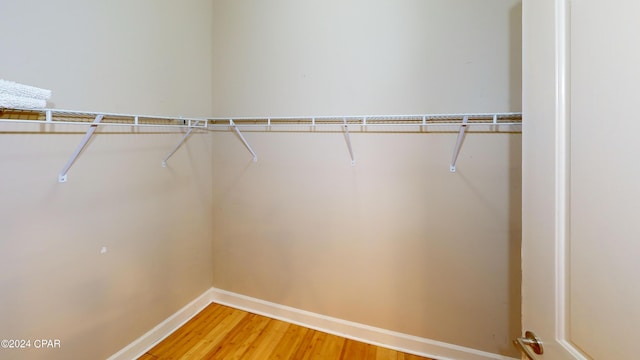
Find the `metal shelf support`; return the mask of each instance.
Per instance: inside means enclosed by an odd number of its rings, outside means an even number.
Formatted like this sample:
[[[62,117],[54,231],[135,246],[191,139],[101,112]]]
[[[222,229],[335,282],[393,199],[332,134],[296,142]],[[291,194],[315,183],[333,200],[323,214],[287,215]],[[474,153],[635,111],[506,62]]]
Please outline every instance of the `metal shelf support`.
[[[180,141],[167,155],[162,161],[162,167],[167,167],[167,162],[170,157],[172,157],[175,152],[184,144],[191,134],[194,129],[197,128],[206,127],[206,121],[202,120],[188,119],[183,119],[183,123],[189,126],[188,130]],[[135,119],[135,123],[138,124],[138,118],[136,115]]]
[[[453,152],[452,159],[450,166],[450,172],[456,172],[456,164],[459,153],[465,136],[465,132],[468,125],[469,116],[464,116],[461,124],[456,143],[455,147]]]
[[[355,160],[354,153],[352,147],[348,126],[346,123],[346,117],[344,120],[344,135],[351,159],[351,166],[355,166],[356,161]]]
[[[88,129],[81,142],[76,149],[61,171],[58,176],[58,181],[61,183],[67,182],[67,173],[71,167],[85,147],[91,138],[93,134],[97,128],[98,124],[102,121],[104,115],[97,115],[95,119]],[[47,117],[50,119],[50,115],[48,113]]]
[[[257,160],[257,156],[251,146],[247,141],[238,128],[235,124],[231,118],[230,120],[230,124],[233,129],[236,133],[245,146],[252,155],[253,157],[253,161],[256,162]]]
[[[188,130],[180,141],[166,156],[162,161],[162,167],[167,167],[167,162],[168,160],[183,144],[188,139],[192,132],[194,128],[189,128]]]

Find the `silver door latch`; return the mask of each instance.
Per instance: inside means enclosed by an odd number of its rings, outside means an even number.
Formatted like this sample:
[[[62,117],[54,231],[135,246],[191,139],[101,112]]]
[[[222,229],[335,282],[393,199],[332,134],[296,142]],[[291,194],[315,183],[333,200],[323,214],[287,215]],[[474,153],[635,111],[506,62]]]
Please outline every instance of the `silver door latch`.
[[[542,343],[538,337],[534,333],[530,331],[526,331],[524,337],[519,337],[513,341],[514,345],[518,350],[530,360],[536,360],[536,354],[540,355],[544,353]]]

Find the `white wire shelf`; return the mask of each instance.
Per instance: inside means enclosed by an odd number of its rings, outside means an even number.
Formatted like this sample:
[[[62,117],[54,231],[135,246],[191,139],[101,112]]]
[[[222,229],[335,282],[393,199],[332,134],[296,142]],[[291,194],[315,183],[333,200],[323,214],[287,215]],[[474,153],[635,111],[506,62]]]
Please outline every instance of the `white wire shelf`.
[[[147,127],[197,128],[207,128],[207,118],[201,118],[165,117],[162,116],[122,114],[118,113],[94,112],[53,109],[0,109],[0,122],[21,123],[57,124],[72,125],[122,126]],[[94,124],[95,116],[102,116],[102,120],[98,124]]]
[[[467,126],[479,125],[490,126],[494,130],[500,130],[500,126],[509,131],[519,131],[518,127],[522,124],[522,113],[511,112],[506,113],[434,114],[404,115],[379,115],[345,116],[271,117],[213,118],[209,118],[208,128],[212,130],[217,129],[224,129],[235,126],[248,130],[267,130],[285,128],[310,129],[321,128],[326,129],[347,126],[353,130],[373,128],[389,129],[394,127],[407,128],[412,127],[416,128],[427,127],[454,127],[462,125],[464,119],[467,118]]]
[[[78,125],[88,125],[88,129],[80,143],[57,177],[59,182],[66,182],[68,172],[99,126],[159,127],[186,128],[186,132],[178,143],[162,160],[162,166],[166,167],[168,161],[173,155],[188,139],[194,130],[221,131],[234,131],[257,162],[257,155],[240,130],[251,131],[305,131],[339,131],[343,132],[351,160],[352,167],[356,162],[349,131],[367,132],[371,129],[386,132],[411,132],[430,132],[432,127],[440,127],[456,129],[458,134],[450,164],[450,172],[456,172],[456,163],[468,127],[480,127],[490,132],[521,132],[522,114],[514,112],[508,113],[433,114],[411,115],[322,116],[294,117],[188,118],[77,111],[53,109],[0,109],[0,123],[28,123]]]
[[[402,128],[406,131],[412,127],[419,131],[426,127],[456,127],[462,125],[464,118],[467,117],[467,126],[481,126],[485,128],[489,127],[490,131],[500,131],[504,129],[510,132],[519,132],[522,121],[522,114],[517,112],[495,113],[388,115],[334,116],[272,117],[215,117],[203,118],[181,117],[171,117],[100,112],[93,112],[53,109],[0,109],[0,122],[78,125],[92,125],[95,117],[99,115],[104,116],[98,126],[170,127],[177,128],[197,128],[213,130],[230,130],[234,127],[253,131],[287,129],[323,129],[340,128],[346,125],[353,131],[361,129],[378,128],[384,130],[397,127]]]

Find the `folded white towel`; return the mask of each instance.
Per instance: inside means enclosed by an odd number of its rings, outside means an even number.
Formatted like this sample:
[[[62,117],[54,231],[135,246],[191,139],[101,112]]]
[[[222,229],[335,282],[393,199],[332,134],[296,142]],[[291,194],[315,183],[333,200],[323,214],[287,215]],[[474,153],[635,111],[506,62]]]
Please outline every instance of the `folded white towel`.
[[[8,108],[29,109],[46,108],[46,100],[42,99],[37,99],[33,98],[16,96],[0,93],[0,108]]]
[[[10,81],[0,79],[0,94],[13,95],[13,96],[36,99],[45,100],[49,99],[51,96],[51,90],[43,89],[27,85],[17,83]]]

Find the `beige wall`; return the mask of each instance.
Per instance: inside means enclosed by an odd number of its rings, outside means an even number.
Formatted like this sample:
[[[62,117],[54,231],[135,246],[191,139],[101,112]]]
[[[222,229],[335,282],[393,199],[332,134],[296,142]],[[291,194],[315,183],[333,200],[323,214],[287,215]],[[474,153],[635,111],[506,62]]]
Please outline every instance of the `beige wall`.
[[[52,89],[54,93],[49,105],[64,109],[120,112],[142,114],[197,116],[209,116],[211,112],[211,2],[206,0],[189,0],[178,3],[167,0],[116,0],[97,2],[74,0],[49,1],[39,0],[9,0],[3,2],[0,9],[3,35],[0,39],[3,57],[0,61],[0,78]]]
[[[521,106],[520,93],[521,44],[520,35],[520,0],[410,0],[294,1],[290,0],[260,1],[216,0],[214,4],[214,111],[219,116],[385,114],[465,112],[519,111]]]
[[[466,139],[455,175],[447,171],[456,134],[351,134],[358,165],[351,167],[344,137],[339,133],[245,133],[260,158],[256,164],[234,134],[216,133],[214,141],[214,256],[213,286],[318,313],[499,354],[517,355],[509,340],[519,335],[520,167],[520,136],[515,134],[470,134]],[[283,0],[267,2],[222,0],[214,2],[214,112],[218,115],[335,115],[502,111],[520,111],[520,1],[433,0],[429,1],[305,1]]]
[[[68,183],[58,183],[56,176],[82,138],[85,128],[57,126],[53,135],[48,127],[0,124],[0,339],[61,339],[61,350],[0,350],[2,359],[105,359],[158,324],[211,286],[211,138],[197,133],[170,161],[168,169],[160,166],[161,159],[179,140],[183,133],[152,130],[135,134],[124,128],[99,130],[69,173]],[[135,113],[199,115],[210,114],[211,74],[211,6],[209,1],[102,1],[3,1],[0,10],[0,78],[53,89],[52,107]],[[108,253],[99,254],[104,245]]]
[[[67,134],[48,134],[48,127],[0,126],[0,230],[0,285],[0,338],[61,338],[64,348],[55,351],[3,352],[10,359],[106,358],[212,286],[340,318],[492,352],[513,355],[509,342],[519,331],[520,135],[469,134],[455,175],[447,171],[455,134],[352,134],[357,163],[353,168],[341,133],[246,133],[261,159],[255,164],[233,133],[197,134],[162,169],[159,160],[180,138],[180,133],[99,133],[72,169],[67,184],[56,183],[56,175],[82,137],[79,128],[57,128]],[[169,115],[294,115],[516,111],[520,109],[519,2],[514,0],[349,1],[182,1],[113,1],[97,4],[80,1],[4,1],[0,13],[0,51],[0,78],[53,89],[52,107]]]

